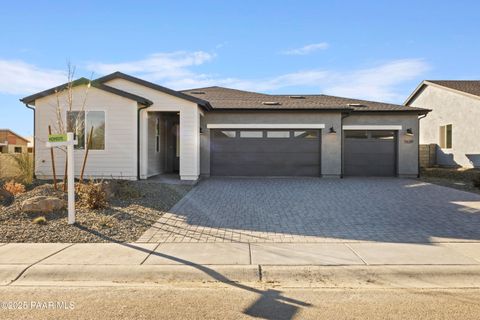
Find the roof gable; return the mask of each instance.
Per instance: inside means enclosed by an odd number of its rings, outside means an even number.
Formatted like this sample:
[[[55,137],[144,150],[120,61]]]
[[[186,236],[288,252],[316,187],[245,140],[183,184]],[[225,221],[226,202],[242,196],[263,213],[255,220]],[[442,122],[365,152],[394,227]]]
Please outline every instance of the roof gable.
[[[116,79],[122,79],[153,89],[176,97],[193,102],[203,107],[208,110],[212,109],[211,108],[209,102],[199,98],[189,95],[185,94],[180,91],[176,91],[159,85],[148,81],[125,74],[117,71],[113,73],[99,78],[95,80],[100,83],[104,83]]]
[[[403,105],[409,105],[416,97],[422,93],[426,86],[432,86],[446,90],[452,91],[463,95],[478,99],[480,99],[480,80],[424,80],[413,92],[406,100]]]
[[[140,96],[123,91],[103,84],[94,80],[94,82],[82,77],[69,83],[66,83],[56,87],[34,94],[20,99],[20,101],[26,104],[34,104],[37,99],[45,97],[68,89],[69,85],[75,87],[81,85],[90,85],[95,88],[126,98],[132,100],[136,101],[141,104],[148,106],[154,102]]]

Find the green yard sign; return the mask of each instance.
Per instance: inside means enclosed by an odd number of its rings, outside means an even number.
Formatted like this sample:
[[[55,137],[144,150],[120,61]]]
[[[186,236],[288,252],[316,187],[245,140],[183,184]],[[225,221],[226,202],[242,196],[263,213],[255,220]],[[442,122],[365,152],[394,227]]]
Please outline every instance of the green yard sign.
[[[48,136],[48,141],[51,142],[66,142],[67,140],[67,134],[53,134]]]

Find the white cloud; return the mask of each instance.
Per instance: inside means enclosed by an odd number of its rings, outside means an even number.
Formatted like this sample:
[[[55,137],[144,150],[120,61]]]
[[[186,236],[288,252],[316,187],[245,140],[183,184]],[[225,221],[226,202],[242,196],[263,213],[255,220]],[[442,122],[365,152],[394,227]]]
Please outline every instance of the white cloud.
[[[157,81],[165,81],[169,79],[173,79],[193,77],[196,75],[187,68],[197,66],[212,60],[216,55],[202,51],[190,52],[180,51],[168,53],[158,53],[152,54],[145,59],[134,61],[118,63],[89,63],[86,68],[96,73],[103,74],[111,73],[117,71],[128,73],[133,73],[148,80]]]
[[[323,85],[323,92],[327,94],[383,101],[395,101],[400,102],[405,99],[405,93],[398,92],[398,86],[408,81],[417,79],[431,68],[423,59],[404,59],[391,61],[374,67],[355,70],[351,72],[336,73],[332,75],[332,79]]]
[[[177,89],[182,89],[217,85],[230,87],[243,90],[266,92],[292,92],[300,88],[303,92],[309,91],[315,93],[320,93],[355,98],[399,103],[403,101],[406,93],[401,91],[401,86],[408,81],[421,78],[424,73],[429,70],[429,65],[421,59],[404,59],[391,61],[365,68],[356,69],[349,71],[323,70],[314,69],[301,71],[263,78],[226,78],[213,75],[191,73],[191,76],[165,79],[164,85]]]
[[[422,59],[406,59],[389,61],[369,67],[345,71],[313,69],[260,78],[246,78],[224,77],[213,74],[196,73],[192,69],[196,66],[212,61],[216,56],[202,51],[192,52],[179,51],[171,53],[159,53],[151,55],[143,60],[114,64],[96,63],[88,65],[90,69],[101,74],[113,72],[117,70],[133,74],[151,81],[157,81],[166,86],[175,89],[184,89],[217,85],[246,90],[266,92],[285,91],[292,89],[322,93],[341,96],[393,102],[401,102],[405,96],[405,92],[399,92],[399,87],[405,82],[416,79],[425,73],[430,68]]]
[[[329,44],[325,42],[320,42],[322,43],[318,43],[306,45],[302,47],[288,50],[282,52],[283,54],[288,55],[307,55],[319,50],[324,50],[328,48]]]
[[[216,55],[201,51],[193,52],[178,51],[178,52],[153,54],[142,60],[116,63],[89,63],[86,68],[98,75],[110,73],[118,70],[127,73],[149,80],[174,89],[184,89],[217,85],[252,91],[293,93],[298,92],[322,93],[341,96],[382,101],[399,102],[404,100],[406,92],[402,92],[402,85],[406,82],[424,77],[425,72],[429,69],[429,65],[421,59],[407,59],[390,61],[364,68],[360,68],[346,71],[340,71],[329,69],[311,69],[265,77],[249,78],[225,77],[221,75],[195,72],[194,68],[213,60]],[[0,60],[0,93],[9,94],[28,94],[47,89],[65,82],[65,71],[43,69],[21,61]]]
[[[66,82],[67,78],[66,73],[62,71],[56,70],[42,69],[30,64],[17,60],[0,60],[0,93],[7,94],[19,94],[19,95],[35,93],[61,84]]]

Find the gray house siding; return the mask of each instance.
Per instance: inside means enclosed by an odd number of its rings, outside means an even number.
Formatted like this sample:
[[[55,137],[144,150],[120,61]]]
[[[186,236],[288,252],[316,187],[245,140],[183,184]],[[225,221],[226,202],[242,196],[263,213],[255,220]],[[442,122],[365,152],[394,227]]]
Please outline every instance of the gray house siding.
[[[409,103],[409,106],[432,109],[432,112],[426,118],[421,120],[420,144],[437,144],[437,149],[436,157],[438,165],[451,166],[460,166],[469,168],[474,167],[480,167],[480,98],[469,96],[453,91],[449,89],[435,86],[427,85],[422,92],[418,94],[414,100]],[[444,149],[440,148],[440,126],[452,124],[452,149]]]

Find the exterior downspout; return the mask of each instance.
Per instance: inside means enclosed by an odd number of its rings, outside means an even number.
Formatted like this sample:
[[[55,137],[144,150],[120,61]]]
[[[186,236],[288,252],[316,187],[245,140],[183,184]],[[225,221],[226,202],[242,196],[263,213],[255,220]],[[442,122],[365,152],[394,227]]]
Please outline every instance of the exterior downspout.
[[[36,109],[33,107],[28,105],[28,103],[25,103],[25,106],[33,111],[33,153],[33,176],[34,180],[36,177],[36,173],[35,175],[36,169],[35,171],[36,163],[35,159],[36,151]]]
[[[141,110],[148,108],[151,105],[145,105],[137,109],[137,179],[140,180],[140,153],[141,155],[140,148],[141,139],[140,132],[140,122],[141,124],[140,114]]]
[[[344,139],[343,120],[351,115],[349,114],[351,113],[345,113],[347,114],[342,114],[341,119],[340,133],[341,143],[341,171],[340,178],[343,179],[344,177]]]
[[[418,117],[418,132],[417,136],[418,148],[417,154],[418,158],[418,167],[417,178],[420,178],[421,167],[420,164],[420,120],[426,117],[428,115],[426,114],[421,115],[423,116]]]

